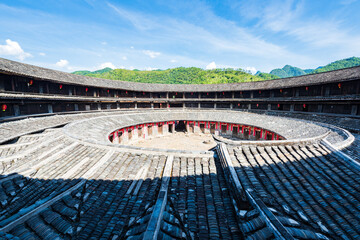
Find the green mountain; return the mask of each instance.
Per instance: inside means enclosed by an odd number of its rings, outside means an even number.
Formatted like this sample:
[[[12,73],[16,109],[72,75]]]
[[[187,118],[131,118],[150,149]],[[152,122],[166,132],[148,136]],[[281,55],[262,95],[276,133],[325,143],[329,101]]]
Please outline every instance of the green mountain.
[[[304,69],[304,72],[307,74],[309,74],[315,70],[313,69]]]
[[[297,76],[305,75],[306,73],[302,69],[288,65],[286,65],[281,69],[275,69],[270,72],[270,74],[278,76],[281,78],[283,78]]]
[[[241,69],[223,69],[205,70],[193,67],[188,68],[180,67],[171,69],[163,70],[141,71],[142,70],[110,69],[105,70],[105,69],[93,72],[85,71],[78,71],[73,73],[76,74],[107,79],[127,81],[135,82],[152,83],[175,84],[206,84],[229,83],[242,82],[261,81],[265,79],[258,76],[254,76]]]
[[[281,69],[275,69],[270,72],[270,74],[275,75],[281,78],[291,77],[304,75],[309,74],[313,74],[317,73],[331,71],[346,68],[352,67],[360,65],[360,58],[356,57],[352,57],[350,58],[344,59],[336,61],[325,66],[319,67],[314,70],[315,69],[305,69],[305,70],[295,67],[288,65],[285,66]]]
[[[107,68],[102,69],[98,70],[92,72],[87,70],[80,71],[76,71],[72,73],[74,74],[81,75],[87,76],[85,75],[96,74],[101,74],[106,73],[112,71],[112,69],[107,67]]]
[[[87,76],[85,75],[92,74],[92,72],[87,70],[80,70],[82,71],[77,71],[73,72],[73,74]]]
[[[335,70],[352,67],[360,65],[360,58],[356,57],[352,57],[345,59],[336,61],[329,64],[325,66],[321,67],[318,68],[311,72],[312,73],[317,73],[329,71]]]
[[[258,71],[254,76],[241,69],[223,69],[205,70],[193,67],[187,68],[182,67],[164,70],[160,70],[144,71],[135,69],[133,70],[106,68],[92,72],[87,70],[73,72],[73,74],[116,80],[149,83],[178,84],[209,84],[228,83],[245,82],[269,80],[273,79],[290,77],[316,73],[329,71],[356,66],[360,66],[360,58],[355,57],[345,59],[336,61],[325,66],[315,69],[302,69],[288,65],[286,65],[282,68],[272,70],[270,73],[263,73]]]
[[[279,79],[278,78],[280,77],[278,76],[273,74],[267,73],[265,73],[258,71],[255,75],[265,80]]]

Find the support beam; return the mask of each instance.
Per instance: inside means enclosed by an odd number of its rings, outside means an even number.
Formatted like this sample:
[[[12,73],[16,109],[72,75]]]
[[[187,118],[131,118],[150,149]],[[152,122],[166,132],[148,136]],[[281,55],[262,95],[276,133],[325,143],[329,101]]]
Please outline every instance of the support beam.
[[[360,163],[351,157],[344,153],[335,146],[325,139],[324,138],[321,142],[321,144],[325,146],[327,148],[338,157],[345,161],[349,162],[352,165],[359,170],[360,170]]]
[[[318,112],[321,113],[323,108],[323,105],[322,104],[318,104]]]
[[[246,200],[245,193],[243,188],[238,177],[235,169],[232,163],[230,155],[224,143],[219,143],[217,147],[219,157],[222,162],[223,167],[228,169],[230,173],[230,175],[232,179],[236,189],[240,196],[242,200]]]
[[[158,239],[158,235],[160,230],[161,221],[163,217],[163,213],[167,202],[168,188],[170,180],[171,175],[174,156],[172,155],[167,158],[167,159],[162,178],[162,181],[160,189],[157,200],[154,206],[154,209],[151,216],[145,233],[144,234],[143,240],[147,240],[151,239],[155,240]]]
[[[352,105],[351,114],[352,115],[357,115],[357,105]]]
[[[52,104],[48,104],[48,113],[53,113],[53,109]]]
[[[14,105],[14,115],[17,116],[21,115],[20,110],[20,109],[19,105]]]
[[[286,229],[283,225],[264,203],[256,194],[256,192],[251,189],[246,189],[246,193],[249,200],[256,208],[260,213],[265,220],[266,224],[276,237],[276,239],[287,240],[295,240],[295,239]]]

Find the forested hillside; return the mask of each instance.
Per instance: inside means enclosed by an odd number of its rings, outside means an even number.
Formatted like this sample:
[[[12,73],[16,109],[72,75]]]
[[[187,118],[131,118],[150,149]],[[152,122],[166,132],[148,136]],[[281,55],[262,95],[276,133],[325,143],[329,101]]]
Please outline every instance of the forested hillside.
[[[321,67],[320,67],[311,72],[312,73],[317,73],[329,71],[345,68],[353,67],[355,66],[359,66],[360,64],[360,58],[356,57],[352,57],[345,59],[336,61],[331,63],[325,66]]]
[[[304,75],[306,74],[305,71],[299,68],[288,65],[286,65],[281,69],[275,69],[270,72],[270,74],[275,75],[281,78],[291,77],[296,76]]]
[[[160,70],[144,71],[136,70],[116,69],[106,68],[92,72],[88,71],[76,71],[75,74],[100,78],[134,82],[152,83],[173,84],[208,84],[229,83],[244,82],[259,81],[298,76],[329,71],[356,66],[360,66],[360,58],[353,57],[337,61],[316,69],[302,69],[288,65],[287,65],[280,69],[274,69],[269,73],[257,72],[254,76],[240,69],[223,69],[205,70],[200,68],[192,67],[188,68],[182,67],[164,70]]]
[[[280,78],[282,78],[298,76],[309,74],[313,74],[323,72],[331,71],[346,68],[358,66],[360,66],[360,58],[356,57],[352,57],[350,58],[344,59],[336,61],[325,66],[319,67],[314,70],[315,69],[302,69],[288,65],[285,66],[281,69],[275,69],[270,72],[270,74],[277,76]]]
[[[193,67],[188,68],[180,67],[178,68],[163,70],[141,71],[137,70],[115,69],[109,71],[105,69],[93,72],[83,71],[74,72],[74,74],[84,75],[94,77],[107,79],[137,82],[152,83],[175,84],[206,84],[229,83],[257,81],[261,81],[265,79],[259,76],[254,76],[242,70],[228,69],[223,69],[205,70]]]

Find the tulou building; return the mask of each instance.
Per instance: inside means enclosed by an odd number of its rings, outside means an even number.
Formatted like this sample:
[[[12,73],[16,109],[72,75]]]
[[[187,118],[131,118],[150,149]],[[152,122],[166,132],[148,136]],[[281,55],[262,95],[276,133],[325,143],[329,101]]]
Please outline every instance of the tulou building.
[[[76,75],[29,65],[0,58],[0,239],[238,239],[360,239],[360,67],[356,67],[310,75],[258,82],[205,85],[175,85],[138,83],[100,79]]]

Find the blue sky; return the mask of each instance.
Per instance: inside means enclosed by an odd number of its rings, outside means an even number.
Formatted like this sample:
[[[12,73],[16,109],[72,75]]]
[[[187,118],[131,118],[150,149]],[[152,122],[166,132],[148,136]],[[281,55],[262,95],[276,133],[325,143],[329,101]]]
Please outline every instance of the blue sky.
[[[95,70],[105,67],[133,69],[164,69],[182,66],[187,67],[193,66],[203,68],[222,68],[227,67],[247,69],[253,71],[259,70],[265,72],[288,64],[303,68],[314,68],[336,60],[354,56],[360,57],[360,0],[248,0],[232,1],[228,0],[200,1],[150,0],[146,1],[130,0],[117,1],[83,0],[1,0],[0,5],[0,57],[68,72],[79,70]]]

